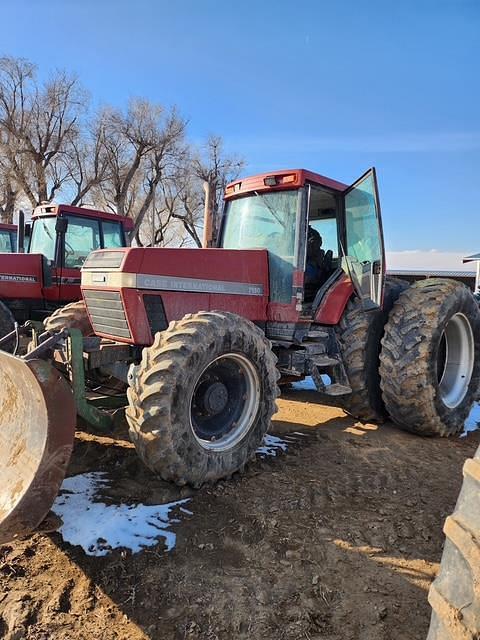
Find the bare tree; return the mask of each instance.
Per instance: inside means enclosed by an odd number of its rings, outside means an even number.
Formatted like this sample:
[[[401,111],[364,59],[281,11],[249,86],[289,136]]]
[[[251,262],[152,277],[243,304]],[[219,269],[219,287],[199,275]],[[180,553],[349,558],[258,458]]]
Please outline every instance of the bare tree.
[[[3,170],[2,162],[0,160],[0,222],[8,223],[12,223],[15,207],[19,193],[14,181],[7,171]]]
[[[151,208],[160,182],[175,169],[183,150],[185,123],[174,109],[167,111],[160,105],[144,100],[137,99],[131,101],[125,113],[108,107],[99,116],[99,126],[103,131],[100,153],[106,168],[106,178],[100,185],[98,190],[105,205],[120,215],[128,215],[134,219],[135,224],[132,236],[141,244],[140,229],[145,218]]]
[[[72,175],[65,160],[73,145],[80,137],[80,119],[85,110],[87,99],[76,78],[61,71],[54,73],[51,78],[41,85],[37,83],[35,66],[26,60],[8,57],[0,58],[0,150],[16,183],[34,207],[43,201],[51,201]]]
[[[75,206],[82,206],[86,201],[87,196],[93,196],[93,192],[99,189],[109,180],[110,176],[108,161],[105,151],[105,130],[101,120],[97,120],[87,127],[76,140],[72,140],[64,156],[63,161],[68,178],[70,190],[70,203]]]
[[[204,182],[209,182],[212,201],[211,205],[214,219],[214,233],[218,232],[224,192],[227,184],[238,176],[245,163],[242,159],[224,152],[222,139],[217,136],[211,136],[202,149],[183,154],[182,162],[175,173],[161,183],[161,200],[163,204],[163,212],[166,216],[166,225],[173,220],[180,221],[184,234],[179,236],[179,241],[185,242],[185,233],[191,244],[198,247],[202,247],[201,231],[203,224],[205,201],[205,191],[203,187]],[[157,240],[163,240],[161,235]]]
[[[202,153],[198,154],[194,160],[193,165],[194,174],[203,181],[209,183],[210,189],[212,196],[212,210],[214,222],[214,236],[218,231],[220,217],[225,189],[227,184],[237,178],[244,167],[245,163],[243,159],[235,155],[225,154],[223,140],[220,136],[211,135],[208,139]]]
[[[243,160],[224,154],[222,138],[211,136],[203,149],[195,149],[185,141],[185,122],[174,109],[168,109],[144,99],[133,99],[124,110],[105,106],[93,120],[87,120],[87,98],[76,77],[57,70],[43,85],[38,82],[35,65],[24,59],[4,57],[0,59],[0,215],[5,219],[11,219],[18,199],[27,200],[33,208],[43,201],[50,201],[61,193],[63,200],[79,206],[89,202],[118,214],[132,217],[135,223],[132,235],[140,245],[145,241],[152,245],[192,244],[200,247],[205,195],[203,185],[205,181],[210,185],[213,209],[217,228],[225,183],[237,177],[243,165]]]

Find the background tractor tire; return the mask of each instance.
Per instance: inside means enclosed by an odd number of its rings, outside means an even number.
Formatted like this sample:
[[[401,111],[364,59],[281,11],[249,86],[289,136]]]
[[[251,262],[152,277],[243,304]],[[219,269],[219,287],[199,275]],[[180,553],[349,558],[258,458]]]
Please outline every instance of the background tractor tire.
[[[460,432],[476,398],[480,382],[480,311],[471,292],[463,284],[452,281],[432,278],[416,283],[403,292],[395,304],[385,328],[380,359],[380,374],[383,399],[387,410],[393,421],[403,429],[422,435],[430,436],[435,435],[447,436]]]
[[[86,307],[84,300],[71,303],[57,310],[43,322],[45,330],[53,332],[62,330],[66,328],[80,330],[82,334],[85,338],[96,335],[89,319]],[[101,368],[87,371],[85,383],[88,388],[100,394],[112,395],[113,394],[117,395],[125,394],[127,387],[125,379],[120,379],[111,374],[107,368],[105,370]],[[30,342],[29,350],[34,347]]]
[[[248,320],[228,312],[212,311],[186,315],[182,320],[170,323],[167,329],[157,334],[153,346],[144,349],[141,364],[131,369],[128,394],[129,404],[126,415],[130,428],[130,436],[143,462],[154,472],[166,480],[181,485],[189,484],[195,487],[227,477],[244,466],[255,454],[270,424],[271,418],[276,409],[275,401],[278,396],[276,358],[262,331]]]
[[[336,330],[342,358],[352,391],[350,395],[339,398],[341,408],[354,417],[362,421],[383,421],[386,417],[386,412],[381,393],[379,370],[381,341],[388,315],[399,295],[409,286],[408,282],[388,277],[385,282],[384,309],[366,312],[362,310],[361,301],[357,296],[351,298]]]
[[[441,562],[440,573],[430,588],[429,599],[433,611],[427,640],[475,640],[480,638],[480,447],[474,458],[467,461],[464,466],[464,480],[454,513],[446,519],[444,529],[446,540]]]
[[[93,335],[94,331],[89,319],[86,307],[84,300],[72,303],[56,310],[52,315],[45,319],[43,323],[46,331],[56,332],[68,328],[72,328],[80,330],[85,338],[86,337]]]
[[[15,322],[14,318],[12,314],[6,305],[0,301],[0,337],[2,337],[14,330],[15,326]],[[14,348],[15,344],[15,339],[8,342],[1,347],[2,351],[12,352]]]

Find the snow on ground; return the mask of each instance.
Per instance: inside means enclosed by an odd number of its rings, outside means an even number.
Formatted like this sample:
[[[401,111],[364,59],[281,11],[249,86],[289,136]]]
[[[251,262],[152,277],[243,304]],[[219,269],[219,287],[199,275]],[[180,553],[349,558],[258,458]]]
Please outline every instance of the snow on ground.
[[[288,447],[288,441],[273,435],[267,434],[264,438],[264,444],[258,448],[256,453],[261,456],[264,457],[268,456],[275,457],[279,451],[285,452]]]
[[[159,538],[164,538],[167,551],[175,548],[176,534],[170,529],[170,525],[180,521],[171,517],[172,510],[188,502],[189,498],[171,503],[150,506],[142,504],[131,505],[121,504],[106,504],[99,501],[98,494],[110,484],[107,474],[103,472],[92,472],[69,477],[64,480],[61,491],[52,508],[55,514],[62,518],[63,523],[59,531],[66,542],[82,546],[87,555],[103,556],[120,547],[130,549],[134,554],[146,547],[157,545]]]
[[[296,390],[299,390],[308,391],[312,390],[316,391],[316,387],[312,377],[308,377],[298,382],[293,382],[292,384],[292,388]]]
[[[317,389],[312,377],[308,376],[303,380],[296,382],[292,382],[292,388],[296,390],[309,391],[316,391]],[[320,374],[324,384],[328,386],[332,382],[329,376],[325,374]]]
[[[467,435],[468,432],[474,431],[480,428],[480,403],[474,404],[474,406],[470,414],[465,423],[464,429],[463,436]]]
[[[156,505],[133,504],[106,504],[100,500],[102,491],[110,486],[110,480],[106,472],[92,472],[65,478],[59,494],[51,510],[62,519],[63,523],[59,530],[64,540],[73,545],[80,545],[88,556],[104,556],[117,548],[125,548],[137,553],[147,547],[156,545],[160,538],[164,539],[167,551],[174,549],[176,542],[176,535],[171,529],[171,525],[180,523],[180,519],[172,517],[172,511],[193,515],[184,506],[190,499]],[[286,452],[289,443],[297,441],[295,437],[287,436],[283,439],[273,435],[266,435],[262,446],[256,450],[261,457],[275,457],[280,452]]]
[[[176,535],[171,529],[171,524],[178,524],[180,520],[171,516],[172,511],[192,515],[184,506],[189,499],[158,505],[128,504],[106,504],[99,499],[102,489],[108,488],[110,481],[105,472],[92,472],[66,478],[52,509],[64,521],[59,531],[65,541],[73,545],[81,545],[87,555],[104,556],[116,548],[128,548],[135,554],[147,547],[156,545],[160,538],[164,539],[167,551],[174,549],[176,542]],[[297,436],[307,436],[303,433],[295,432],[282,438],[269,434],[265,436],[263,444],[256,450],[259,457],[276,457],[279,453],[287,451],[289,444],[298,440]],[[480,428],[480,404],[476,404],[465,424],[464,436],[469,432]],[[292,385],[296,390],[316,390],[312,378],[307,378]]]

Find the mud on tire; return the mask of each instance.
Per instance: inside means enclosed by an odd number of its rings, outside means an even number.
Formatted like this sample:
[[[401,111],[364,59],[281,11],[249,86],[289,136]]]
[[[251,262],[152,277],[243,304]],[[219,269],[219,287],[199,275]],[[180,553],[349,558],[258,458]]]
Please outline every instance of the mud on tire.
[[[182,320],[170,323],[168,329],[157,334],[153,346],[144,349],[141,363],[131,369],[128,394],[129,404],[126,415],[130,428],[130,436],[140,457],[149,468],[164,479],[180,485],[190,484],[197,488],[207,481],[215,481],[242,469],[246,462],[253,457],[269,426],[271,418],[276,409],[275,401],[278,396],[276,358],[262,331],[247,320],[229,312],[212,311],[186,315]],[[220,425],[229,423],[231,416],[243,412],[242,403],[250,407],[247,420],[238,416],[238,424],[245,426],[239,431],[234,418],[230,430],[209,441],[208,436]],[[239,399],[229,377],[244,389],[244,396]]]
[[[337,328],[337,334],[343,361],[352,390],[351,395],[337,398],[342,407],[347,413],[362,421],[380,421],[386,419],[386,412],[380,389],[379,362],[381,342],[389,312],[402,291],[409,287],[409,282],[388,277],[385,283],[385,289],[383,310],[365,312],[362,308],[360,299],[355,296],[348,303],[345,311]]]
[[[463,285],[451,280],[428,279],[416,283],[402,293],[395,304],[385,328],[380,359],[380,376],[384,403],[390,416],[401,428],[422,435],[436,435],[447,436],[461,431],[477,394],[480,382],[480,311],[470,291]]]
[[[454,513],[446,519],[444,530],[446,538],[439,574],[429,590],[429,601],[433,609],[430,628],[427,640],[459,640],[480,638],[480,463],[480,447],[473,459],[467,460],[463,468],[464,480]]]

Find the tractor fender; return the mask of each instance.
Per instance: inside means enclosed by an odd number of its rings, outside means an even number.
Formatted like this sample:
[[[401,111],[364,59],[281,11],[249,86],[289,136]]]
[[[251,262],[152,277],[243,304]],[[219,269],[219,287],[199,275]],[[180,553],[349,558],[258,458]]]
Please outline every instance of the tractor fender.
[[[348,302],[354,292],[353,284],[346,274],[343,274],[333,285],[324,297],[315,313],[314,320],[315,323],[329,325],[337,325],[342,317]]]

